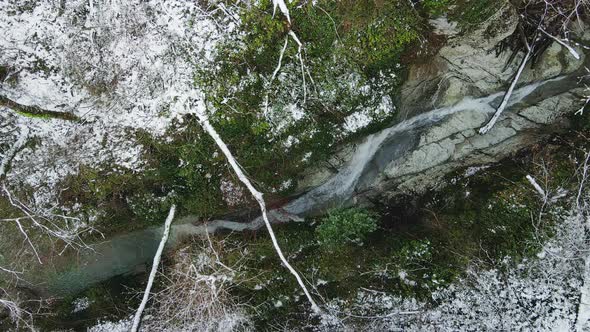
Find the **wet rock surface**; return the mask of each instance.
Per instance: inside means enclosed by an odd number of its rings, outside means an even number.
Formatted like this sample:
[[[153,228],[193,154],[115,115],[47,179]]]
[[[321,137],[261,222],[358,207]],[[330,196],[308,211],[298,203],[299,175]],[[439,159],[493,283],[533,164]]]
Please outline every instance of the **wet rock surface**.
[[[359,204],[376,195],[393,196],[410,193],[419,193],[439,185],[444,175],[462,167],[496,162],[557,132],[567,129],[570,125],[567,117],[583,105],[581,98],[583,85],[579,82],[589,61],[580,49],[583,59],[577,60],[556,42],[546,51],[534,67],[527,66],[505,112],[490,132],[482,136],[477,131],[486,123],[502,100],[523,55],[519,54],[508,66],[509,51],[496,56],[494,45],[513,32],[517,22],[516,14],[507,9],[496,14],[503,24],[495,24],[492,18],[479,29],[469,34],[459,35],[453,30],[448,42],[430,62],[413,66],[403,89],[398,124],[372,136],[376,137],[388,131],[384,139],[374,142],[370,137],[356,144],[342,148],[341,153],[335,155],[329,166],[322,166],[308,172],[299,188],[303,191],[316,187],[307,194],[316,198],[307,202],[316,211],[343,204]],[[331,185],[336,192],[336,183],[346,183],[352,187],[347,189],[350,198],[318,199],[318,192],[328,192]],[[373,155],[358,156],[366,144],[379,144]],[[351,165],[358,168],[361,163],[363,170],[358,175],[346,174]],[[585,33],[580,39],[590,39],[590,33]],[[355,179],[342,180],[347,176],[357,176]],[[300,213],[305,210],[299,207],[294,211]],[[299,197],[300,204],[305,200]]]

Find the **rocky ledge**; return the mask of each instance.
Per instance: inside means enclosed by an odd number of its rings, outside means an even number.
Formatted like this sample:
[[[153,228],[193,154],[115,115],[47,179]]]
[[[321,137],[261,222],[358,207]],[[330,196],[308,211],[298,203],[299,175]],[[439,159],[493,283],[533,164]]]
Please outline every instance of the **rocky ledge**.
[[[430,61],[413,65],[402,91],[400,112],[395,126],[373,136],[386,135],[377,142],[371,137],[345,147],[325,164],[309,171],[299,185],[300,192],[306,192],[313,188],[324,186],[356,162],[365,145],[378,144],[373,153],[367,156],[348,196],[330,200],[329,206],[339,205],[345,202],[358,203],[377,195],[392,197],[400,194],[419,193],[442,184],[441,178],[459,168],[496,162],[557,132],[565,130],[570,126],[569,116],[584,106],[583,94],[585,87],[583,80],[587,79],[588,56],[580,49],[581,59],[576,59],[556,42],[547,49],[533,67],[527,66],[522,74],[509,106],[491,131],[482,136],[478,131],[489,120],[502,99],[514,76],[523,54],[517,54],[513,62],[509,62],[510,52],[496,53],[494,48],[500,41],[513,33],[517,25],[517,16],[510,8],[498,13],[475,31],[459,35],[451,22],[434,22],[442,27],[436,30],[447,35],[448,41]],[[590,41],[590,32],[579,29],[577,37],[581,41]]]

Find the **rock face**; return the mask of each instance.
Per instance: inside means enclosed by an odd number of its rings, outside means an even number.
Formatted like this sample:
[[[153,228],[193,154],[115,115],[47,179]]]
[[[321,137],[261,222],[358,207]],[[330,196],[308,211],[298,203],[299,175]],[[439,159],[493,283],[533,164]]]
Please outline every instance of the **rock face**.
[[[402,89],[401,104],[398,122],[405,123],[427,112],[445,114],[426,124],[409,126],[403,137],[398,132],[385,139],[370,160],[366,161],[363,172],[356,181],[348,203],[359,203],[371,196],[380,195],[393,196],[403,193],[423,191],[436,186],[444,175],[461,167],[495,162],[556,132],[567,128],[569,124],[565,115],[571,114],[583,105],[581,98],[583,87],[579,80],[588,64],[588,55],[578,61],[556,42],[543,55],[534,68],[527,67],[519,80],[519,88],[511,99],[511,104],[490,132],[481,136],[477,130],[486,123],[502,100],[505,91],[510,83],[523,55],[518,55],[511,64],[506,65],[509,56],[508,52],[496,56],[494,46],[501,40],[514,32],[517,22],[517,15],[506,5],[504,11],[499,12],[478,30],[462,35],[457,33],[454,24],[446,22],[436,22],[441,32],[449,31],[448,42],[430,62],[411,66],[408,79]],[[309,173],[300,184],[300,190],[321,186],[333,175],[346,169],[347,163],[354,162],[355,146],[347,146],[330,161],[330,167],[321,167]],[[394,148],[397,144],[406,146],[403,154]],[[586,32],[580,39],[590,41],[590,33]],[[344,203],[334,201],[331,205],[339,205]],[[387,151],[395,151],[394,155]],[[359,150],[362,142],[357,145]]]
[[[388,164],[373,183],[370,193],[366,192],[358,195],[356,199],[366,194],[385,193],[389,196],[405,193],[422,192],[441,183],[442,177],[458,168],[496,162],[523,148],[531,145],[550,134],[568,127],[569,123],[563,116],[580,107],[580,100],[571,92],[566,92],[541,101],[537,104],[508,112],[503,119],[496,124],[492,130],[485,135],[480,135],[476,130],[485,124],[489,117],[484,113],[473,110],[456,113],[425,131],[420,137],[420,143],[403,157]]]
[[[475,98],[492,94],[504,89],[511,80],[524,55],[520,54],[508,65],[509,51],[496,55],[495,45],[515,31],[518,21],[518,17],[512,6],[504,6],[503,10],[498,12],[478,29],[465,35],[457,35],[454,30],[438,29],[442,33],[447,33],[448,42],[429,63],[415,65],[410,68],[408,79],[402,88],[402,107],[399,115],[401,119],[405,119],[425,110],[454,105],[468,95]],[[544,80],[571,73],[580,68],[584,61],[575,59],[556,42],[544,54],[535,68],[526,70],[518,81],[522,84],[528,84],[532,82]],[[437,24],[441,25],[440,18]]]

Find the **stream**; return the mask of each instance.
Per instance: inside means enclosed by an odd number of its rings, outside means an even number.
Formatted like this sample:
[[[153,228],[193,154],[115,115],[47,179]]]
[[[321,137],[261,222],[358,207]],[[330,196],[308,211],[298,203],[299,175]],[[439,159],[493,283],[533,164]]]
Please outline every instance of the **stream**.
[[[366,190],[371,188],[379,175],[387,165],[411,151],[417,144],[421,135],[431,126],[456,113],[476,110],[491,115],[502,100],[504,91],[478,99],[466,98],[454,106],[437,109],[423,113],[366,137],[357,145],[351,158],[341,170],[322,185],[313,189],[280,208],[269,211],[269,218],[276,222],[284,222],[292,220],[302,220],[300,217],[322,213],[332,207],[350,204],[355,192]],[[95,284],[109,279],[115,276],[137,272],[153,259],[162,234],[162,227],[142,230],[114,237],[107,241],[93,245],[94,251],[88,250],[81,252],[76,262],[69,271],[59,274],[39,287],[48,293],[62,296],[75,294]],[[533,104],[541,100],[567,91],[577,84],[577,75],[572,74],[524,86],[514,91],[507,112],[518,107]],[[174,247],[184,238],[191,235],[201,235],[206,232],[213,233],[222,229],[234,231],[255,230],[264,226],[261,216],[248,223],[243,223],[224,220],[217,220],[201,225],[192,224],[196,217],[184,217],[172,226],[168,247]]]

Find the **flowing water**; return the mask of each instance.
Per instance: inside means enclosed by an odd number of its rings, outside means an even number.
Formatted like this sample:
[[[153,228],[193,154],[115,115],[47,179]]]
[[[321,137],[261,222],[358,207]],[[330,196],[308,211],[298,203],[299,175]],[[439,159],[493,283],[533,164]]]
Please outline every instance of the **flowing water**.
[[[357,190],[371,186],[380,172],[389,164],[409,152],[416,145],[421,133],[433,125],[456,113],[476,110],[491,115],[503,97],[503,92],[477,99],[467,98],[453,106],[433,110],[416,116],[367,137],[357,146],[351,158],[341,170],[322,185],[312,190],[282,207],[278,213],[276,209],[268,213],[278,215],[284,213],[301,216],[322,212],[331,207],[345,204]],[[162,228],[152,228],[115,237],[106,242],[95,245],[94,250],[83,253],[71,270],[60,274],[42,286],[44,290],[57,295],[74,294],[94,284],[108,279],[114,276],[131,273],[152,260],[158,246],[162,233]],[[571,89],[572,81],[569,76],[524,86],[515,91],[509,104],[514,107],[518,103],[530,104]],[[195,226],[189,223],[190,217],[182,223],[173,225],[168,246],[173,247],[183,236],[210,233],[223,229],[239,231],[250,229],[257,229],[263,225],[259,217],[250,223],[242,223],[220,220],[204,225]]]
[[[500,103],[503,93],[498,93],[493,95],[477,99],[466,98],[454,106],[437,109],[418,115],[367,137],[357,147],[350,161],[335,175],[325,183],[283,207],[287,212],[298,215],[303,215],[316,212],[322,212],[329,208],[343,204],[349,199],[358,187],[359,183],[365,186],[369,185],[386,166],[393,161],[405,155],[416,143],[421,133],[432,125],[440,122],[450,115],[460,112],[476,110],[488,114],[494,113],[496,105]],[[513,93],[509,107],[520,102],[543,83],[536,83],[518,89]]]

